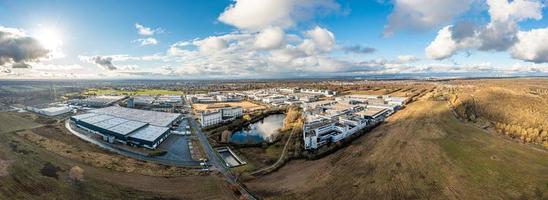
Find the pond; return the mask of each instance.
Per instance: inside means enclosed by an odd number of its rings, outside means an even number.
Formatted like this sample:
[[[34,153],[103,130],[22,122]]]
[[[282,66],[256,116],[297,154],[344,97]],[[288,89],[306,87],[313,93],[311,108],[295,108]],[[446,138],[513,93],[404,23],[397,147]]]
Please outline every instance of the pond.
[[[230,143],[241,144],[256,144],[261,143],[264,141],[271,142],[273,138],[272,136],[277,133],[278,129],[282,128],[284,119],[286,114],[274,114],[270,115],[259,121],[251,124],[241,129],[234,132],[233,133],[230,139]]]

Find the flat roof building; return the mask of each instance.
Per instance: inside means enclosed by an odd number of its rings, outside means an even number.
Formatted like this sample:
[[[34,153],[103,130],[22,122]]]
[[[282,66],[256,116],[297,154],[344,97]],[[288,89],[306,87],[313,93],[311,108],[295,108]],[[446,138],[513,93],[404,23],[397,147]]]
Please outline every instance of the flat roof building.
[[[91,113],[101,114],[105,114],[122,118],[126,119],[148,123],[152,125],[161,126],[169,126],[173,124],[177,119],[181,117],[182,114],[151,111],[127,108],[115,106],[109,106],[111,107],[102,108],[89,111]]]
[[[103,140],[113,143],[114,141],[126,144],[132,144],[152,149],[154,149],[170,135],[170,126],[180,118],[180,114],[156,112],[118,107],[112,107],[92,110],[88,113],[74,116],[70,119],[79,127],[102,136]]]
[[[71,112],[72,110],[73,109],[67,106],[60,106],[58,105],[54,106],[47,104],[43,104],[45,105],[38,105],[30,106],[26,106],[26,109],[32,112],[48,116],[55,116],[60,115]]]
[[[126,96],[94,96],[96,97],[91,97],[84,99],[75,99],[69,100],[69,104],[73,105],[91,107],[97,107],[95,108],[110,106],[117,102],[126,98]]]

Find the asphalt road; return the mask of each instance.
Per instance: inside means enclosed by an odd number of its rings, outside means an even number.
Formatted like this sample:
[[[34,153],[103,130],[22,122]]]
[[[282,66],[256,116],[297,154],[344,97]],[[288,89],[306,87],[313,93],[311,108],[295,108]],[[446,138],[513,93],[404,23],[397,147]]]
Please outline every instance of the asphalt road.
[[[239,191],[250,199],[255,199],[253,195],[244,187],[237,181],[237,177],[232,174],[222,159],[218,154],[212,147],[208,141],[207,136],[201,131],[201,127],[196,121],[193,117],[189,117],[188,120],[190,124],[192,129],[193,129],[205,150],[208,155],[209,159],[208,164],[212,165],[215,169],[222,173],[231,184],[235,184],[239,187]]]

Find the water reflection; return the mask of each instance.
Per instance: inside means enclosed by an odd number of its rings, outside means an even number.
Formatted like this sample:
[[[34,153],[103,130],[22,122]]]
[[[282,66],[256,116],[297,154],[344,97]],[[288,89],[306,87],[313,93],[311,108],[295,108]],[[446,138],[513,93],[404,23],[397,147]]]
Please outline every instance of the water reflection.
[[[230,139],[230,143],[241,144],[257,144],[266,141],[270,142],[273,138],[272,136],[276,134],[278,130],[282,127],[285,116],[284,114],[274,114],[267,117],[260,121],[251,124],[246,127],[242,128],[241,130],[235,131]]]

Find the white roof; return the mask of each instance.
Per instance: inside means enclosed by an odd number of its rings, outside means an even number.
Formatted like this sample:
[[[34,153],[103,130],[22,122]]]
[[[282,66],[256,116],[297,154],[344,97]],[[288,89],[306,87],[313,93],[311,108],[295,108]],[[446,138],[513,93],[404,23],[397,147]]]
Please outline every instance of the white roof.
[[[141,110],[137,109],[133,109],[115,106],[109,106],[111,107],[102,108],[89,111],[93,113],[100,114],[109,115],[129,120],[142,122],[147,123],[158,126],[167,126],[177,119],[181,115],[176,113],[171,113],[151,111]]]
[[[65,106],[61,106],[63,107],[50,107],[41,109],[42,111],[51,112],[68,111],[66,112],[70,111],[70,108]]]
[[[116,126],[109,128],[108,130],[124,135],[126,135],[142,127],[148,125],[145,123],[134,121],[127,121],[125,122],[120,124]]]
[[[85,114],[84,114],[72,116],[73,119],[80,120],[91,117],[96,116],[99,114],[91,113],[87,113]]]
[[[90,117],[86,118],[80,120],[89,124],[93,124],[106,120],[113,118],[114,118],[113,116],[105,115],[99,115]]]
[[[129,137],[142,140],[148,141],[152,142],[162,135],[164,133],[170,129],[166,127],[152,126],[150,125],[138,130],[130,135],[129,136]]]

